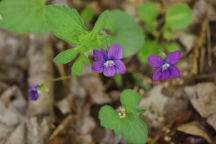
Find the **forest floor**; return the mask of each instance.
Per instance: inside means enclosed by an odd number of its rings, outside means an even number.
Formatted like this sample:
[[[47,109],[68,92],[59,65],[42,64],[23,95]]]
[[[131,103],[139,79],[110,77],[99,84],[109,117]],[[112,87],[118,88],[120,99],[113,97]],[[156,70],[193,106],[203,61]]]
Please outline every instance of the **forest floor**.
[[[71,79],[53,83],[48,83],[49,92],[47,92],[35,102],[30,101],[28,97],[27,90],[29,85],[39,83],[57,77],[71,75],[71,63],[64,65],[54,64],[53,59],[58,53],[71,47],[69,44],[57,38],[50,33],[46,33],[42,35],[26,34],[28,35],[17,35],[4,30],[0,30],[0,144],[80,144],[128,144],[119,136],[115,136],[113,132],[100,126],[98,118],[98,111],[105,103],[117,108],[121,105],[119,99],[122,90],[130,88],[138,92],[142,98],[140,105],[141,108],[145,108],[146,112],[140,117],[148,124],[149,133],[148,144],[216,144],[216,34],[216,0],[181,0],[186,3],[191,7],[193,15],[193,20],[191,25],[187,28],[183,30],[174,32],[174,41],[181,45],[182,55],[181,59],[177,65],[181,72],[181,78],[177,79],[171,79],[165,82],[153,82],[151,79],[153,70],[150,66],[142,64],[139,60],[136,55],[125,59],[128,70],[127,74],[123,75],[123,86],[118,86],[113,79],[107,79],[101,75],[97,75],[92,72],[90,67],[86,66],[82,76],[75,76]],[[76,8],[79,11],[86,7],[93,7],[95,14],[93,24],[100,13],[106,9],[122,9],[136,19],[138,23],[142,26],[141,22],[138,20],[137,9],[145,0],[73,0],[54,0],[47,3],[56,3]],[[180,1],[178,0],[154,0],[163,12],[171,5]],[[136,80],[132,79],[132,74],[136,76]]]

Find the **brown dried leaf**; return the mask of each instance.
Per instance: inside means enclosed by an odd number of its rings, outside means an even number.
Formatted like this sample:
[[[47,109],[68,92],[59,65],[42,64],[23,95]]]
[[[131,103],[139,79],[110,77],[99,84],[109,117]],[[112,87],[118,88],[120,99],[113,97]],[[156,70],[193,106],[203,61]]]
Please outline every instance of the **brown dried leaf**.
[[[213,84],[215,83],[201,83],[194,86],[191,86],[185,87],[185,91],[189,98],[193,106],[203,118],[207,118],[207,122],[216,130],[216,95],[215,97],[216,90],[216,86]]]
[[[215,97],[216,89],[216,85],[215,87],[214,83],[201,83],[194,86],[189,86],[185,87],[185,91],[191,102],[194,108],[199,112],[202,117],[206,118],[211,115],[214,114],[216,114],[216,95]]]
[[[177,127],[177,130],[182,132],[188,134],[196,136],[199,136],[203,138],[209,142],[209,144],[212,144],[212,141],[205,129],[201,124],[201,123],[197,121],[194,121],[189,123],[183,124]]]

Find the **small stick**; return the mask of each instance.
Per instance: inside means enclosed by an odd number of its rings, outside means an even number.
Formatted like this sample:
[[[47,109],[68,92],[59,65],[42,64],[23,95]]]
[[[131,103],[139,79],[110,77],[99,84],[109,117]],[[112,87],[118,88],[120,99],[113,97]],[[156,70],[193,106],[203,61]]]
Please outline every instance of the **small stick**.
[[[211,41],[211,33],[209,23],[209,22],[208,20],[207,27],[207,40],[208,54],[208,64],[210,71],[212,67],[212,54]]]

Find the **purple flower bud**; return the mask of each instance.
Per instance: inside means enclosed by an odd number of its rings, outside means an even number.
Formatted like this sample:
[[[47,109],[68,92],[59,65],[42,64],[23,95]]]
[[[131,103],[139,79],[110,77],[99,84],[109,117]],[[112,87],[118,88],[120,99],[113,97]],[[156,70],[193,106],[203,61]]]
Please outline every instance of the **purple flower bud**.
[[[95,50],[93,51],[94,55],[95,62],[92,65],[92,71],[96,73],[103,73],[105,76],[110,77],[115,75],[115,73],[119,73],[124,74],[126,72],[126,68],[124,64],[120,59],[121,59],[123,54],[122,55],[122,50],[121,46],[117,44],[113,44],[110,48],[108,52],[108,53],[104,50],[103,49],[99,50]]]
[[[39,98],[39,94],[37,89],[41,86],[39,85],[31,85],[28,90],[28,94],[31,100],[35,101],[36,100]]]
[[[164,62],[162,58],[156,55],[152,55],[148,57],[148,63],[153,67],[158,69],[154,71],[153,77],[153,81],[157,81],[162,80],[164,81],[170,79],[172,77],[178,78],[180,77],[180,73],[179,69],[175,66],[173,65],[176,64],[178,62],[181,56],[181,52],[178,50],[168,54]]]

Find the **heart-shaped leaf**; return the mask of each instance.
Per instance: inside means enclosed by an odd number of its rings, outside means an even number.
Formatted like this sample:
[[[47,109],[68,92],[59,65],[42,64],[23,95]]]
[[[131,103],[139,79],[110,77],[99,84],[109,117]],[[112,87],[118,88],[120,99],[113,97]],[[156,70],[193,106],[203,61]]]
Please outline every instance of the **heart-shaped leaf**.
[[[156,21],[156,19],[158,15],[158,10],[156,6],[153,2],[147,2],[145,3],[139,7],[138,12],[138,14],[141,20],[147,23],[152,23],[155,19]]]
[[[136,144],[145,144],[147,139],[147,127],[143,120],[138,116],[146,110],[141,110],[137,108],[141,100],[141,98],[137,93],[133,91],[128,89],[123,91],[120,97],[120,100],[123,106],[124,111],[121,111],[124,113],[123,116],[118,115],[118,113],[110,106],[106,105],[101,108],[99,112],[99,117],[101,125],[108,129],[113,130],[115,130],[114,131],[116,135],[121,134],[122,134],[123,137],[125,141]]]
[[[132,55],[138,52],[142,47],[144,43],[144,36],[141,29],[140,28],[134,19],[129,15],[122,11],[118,10],[112,10],[114,11],[110,11],[109,17],[106,25],[105,28],[107,30],[111,33],[111,37],[108,41],[108,43],[110,46],[115,43],[118,43],[123,49],[123,57],[127,57]],[[104,48],[106,47],[104,43]]]
[[[191,23],[192,19],[192,14],[191,10],[188,5],[187,5],[183,3],[179,3],[174,5],[167,11],[166,16],[166,20],[165,27],[170,28],[177,29],[181,29],[186,27]]]

